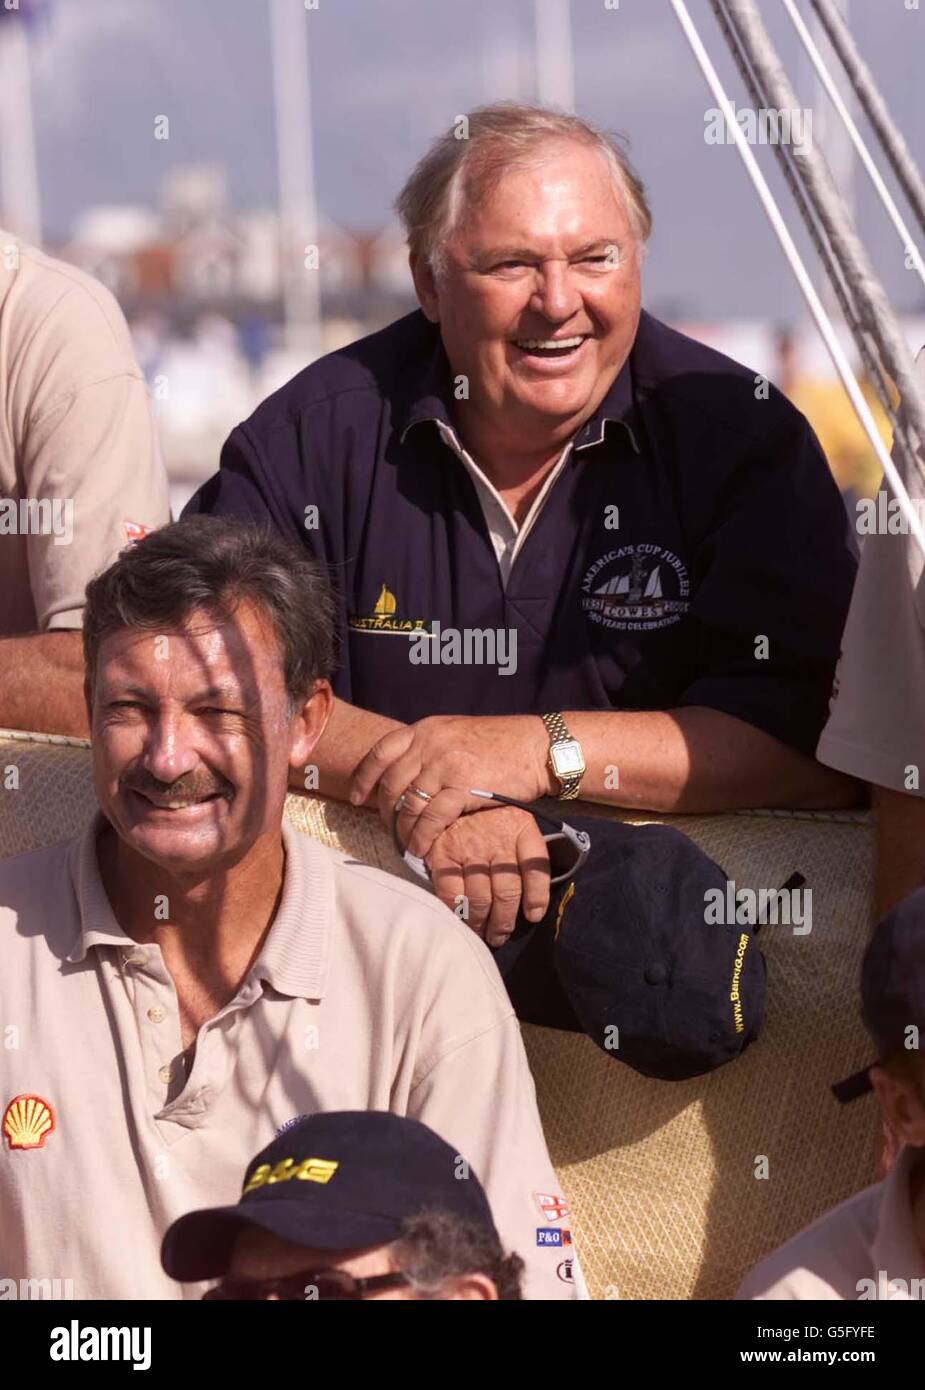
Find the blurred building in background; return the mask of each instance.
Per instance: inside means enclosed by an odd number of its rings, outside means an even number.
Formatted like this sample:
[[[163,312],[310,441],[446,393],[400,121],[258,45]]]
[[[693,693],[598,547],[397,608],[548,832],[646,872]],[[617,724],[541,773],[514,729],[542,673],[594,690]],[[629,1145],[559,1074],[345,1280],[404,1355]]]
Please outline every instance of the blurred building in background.
[[[234,425],[310,360],[373,331],[416,306],[399,225],[344,226],[327,218],[314,189],[312,107],[323,111],[332,69],[321,43],[312,57],[320,83],[312,100],[307,27],[300,7],[281,0],[246,5],[254,41],[273,39],[263,58],[271,83],[278,200],[247,207],[229,192],[240,175],[238,149],[202,162],[172,157],[143,180],[144,200],[84,205],[61,236],[44,238],[34,114],[43,106],[31,96],[30,53],[55,26],[76,41],[75,9],[50,0],[0,0],[0,224],[97,276],[115,293],[125,311],[156,406],[175,510],[217,465],[222,443]],[[715,293],[691,294],[678,274],[659,276],[655,261],[643,289],[647,307],[682,330],[735,358],[780,387],[811,420],[845,498],[871,495],[879,485],[879,467],[815,330],[803,319],[784,324],[767,318],[690,318],[714,302]],[[603,32],[610,41],[619,15],[603,11],[607,23],[566,0],[477,0],[472,71],[485,101],[503,95],[533,98],[575,109],[573,21],[583,31],[583,60],[590,65]],[[428,94],[443,81],[442,69],[397,95],[406,123],[434,124]],[[195,10],[214,36],[244,12],[242,0],[201,0]],[[656,21],[640,7],[625,32],[657,45],[673,30],[667,14]],[[645,133],[644,113],[653,74],[619,110]],[[234,67],[230,28],[224,35],[228,49],[200,49],[227,82]],[[750,273],[725,277],[737,287],[732,304],[754,305],[757,283]],[[663,198],[679,181],[669,173],[661,178],[657,160],[643,171]],[[702,93],[694,75],[683,128],[698,126]],[[116,15],[116,0],[83,0],[81,17]],[[903,320],[913,350],[925,342],[925,315]],[[312,227],[317,253],[292,241],[284,227]],[[170,93],[176,64],[165,63],[157,79]],[[330,22],[350,30],[351,14],[330,9]],[[359,103],[357,120],[375,120],[377,108]],[[838,173],[852,197],[851,158]],[[885,438],[888,427],[871,393],[866,392]],[[695,176],[714,175],[713,151]],[[727,192],[736,195],[740,181],[730,172]],[[409,11],[407,22],[417,39],[422,31]],[[343,178],[357,182],[349,159]],[[312,327],[301,343],[296,328]],[[189,18],[180,22],[185,42]],[[54,181],[54,165],[42,173]]]
[[[77,218],[66,243],[45,248],[99,278],[118,297],[132,328],[138,356],[156,402],[176,510],[201,480],[215,469],[224,437],[262,398],[307,364],[304,358],[284,348],[279,215],[274,207],[236,208],[229,201],[226,170],[219,165],[174,166],[164,178],[154,208],[131,203],[90,206]],[[306,267],[303,273],[319,275],[322,351],[331,351],[409,311],[415,304],[404,241],[397,223],[372,230],[343,228],[322,217],[318,230],[317,269]]]

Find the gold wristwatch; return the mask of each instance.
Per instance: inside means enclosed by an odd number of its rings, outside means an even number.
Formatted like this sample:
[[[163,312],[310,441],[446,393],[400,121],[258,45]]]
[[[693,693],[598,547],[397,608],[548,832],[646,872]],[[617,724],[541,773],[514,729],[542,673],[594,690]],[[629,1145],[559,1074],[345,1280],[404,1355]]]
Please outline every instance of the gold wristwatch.
[[[577,798],[586,767],[580,743],[573,737],[559,713],[541,715],[550,740],[548,764],[561,786],[558,800],[569,800]]]

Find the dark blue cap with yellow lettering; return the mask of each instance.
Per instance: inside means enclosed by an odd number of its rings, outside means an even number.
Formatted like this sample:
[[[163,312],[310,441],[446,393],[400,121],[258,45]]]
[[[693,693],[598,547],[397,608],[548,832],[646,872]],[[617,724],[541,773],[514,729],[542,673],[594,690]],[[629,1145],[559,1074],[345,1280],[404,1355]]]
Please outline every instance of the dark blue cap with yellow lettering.
[[[590,852],[573,879],[553,891],[545,919],[534,927],[521,916],[510,940],[493,954],[521,1021],[587,1034],[613,1058],[648,1076],[677,1081],[709,1072],[738,1056],[759,1034],[765,1010],[766,966],[754,936],[759,924],[744,911],[725,872],[691,840],[675,828],[658,824],[636,825],[569,815],[569,825],[590,835]],[[784,895],[800,877],[796,875],[778,891]]]
[[[462,1157],[425,1125],[411,1118],[380,1111],[318,1113],[289,1125],[248,1165],[240,1200],[234,1205],[190,1212],[173,1223],[162,1244],[162,1264],[168,1275],[184,1283],[220,1277],[227,1272],[235,1240],[245,1226],[258,1227],[291,1242],[322,1251],[340,1251],[386,1244],[401,1237],[404,1222],[426,1210],[450,1211],[485,1228],[502,1248],[487,1199],[477,1176]]]

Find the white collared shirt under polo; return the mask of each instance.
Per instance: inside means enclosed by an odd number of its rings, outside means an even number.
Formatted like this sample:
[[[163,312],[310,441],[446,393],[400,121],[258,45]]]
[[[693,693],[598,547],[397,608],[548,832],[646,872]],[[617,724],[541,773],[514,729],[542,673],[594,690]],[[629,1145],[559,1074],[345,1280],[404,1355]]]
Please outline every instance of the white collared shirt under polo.
[[[506,586],[511,568],[540,514],[552,489],[565,467],[572,449],[574,439],[567,442],[533,502],[523,522],[519,527],[496,487],[464,447],[453,429],[437,418],[436,424],[443,440],[461,461],[473,482],[500,570],[502,585]]]
[[[0,1136],[0,1298],[15,1296],[21,1280],[71,1280],[76,1299],[165,1299],[200,1296],[203,1286],[177,1286],[161,1270],[158,1250],[168,1224],[191,1209],[237,1201],[246,1165],[293,1116],[333,1110],[378,1109],[414,1116],[433,1128],[473,1167],[486,1189],[503,1242],[527,1261],[526,1297],[571,1299],[576,1289],[562,1277],[569,1219],[555,1206],[559,1189],[540,1126],[534,1090],[516,1019],[489,951],[473,933],[425,891],[329,849],[283,823],[286,870],[279,908],[256,961],[233,999],[200,1029],[190,1077],[183,1073],[177,999],[158,944],[134,944],[114,919],[97,866],[96,839],[104,821],[97,815],[80,838],[0,863],[0,1116],[19,1095],[49,1108],[54,1122],[35,1147],[15,1147],[8,1132]]]
[[[925,1298],[925,1253],[916,1236],[911,1200],[910,1180],[914,1164],[925,1160],[922,1149],[902,1148],[885,1181],[868,1187],[830,1211],[771,1254],[747,1276],[736,1296],[739,1300],[908,1300]]]

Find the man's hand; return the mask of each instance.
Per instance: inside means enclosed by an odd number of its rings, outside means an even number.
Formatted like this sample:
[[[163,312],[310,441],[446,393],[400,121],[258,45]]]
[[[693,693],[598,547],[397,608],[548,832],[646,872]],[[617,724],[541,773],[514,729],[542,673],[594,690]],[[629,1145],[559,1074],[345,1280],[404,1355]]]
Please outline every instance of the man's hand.
[[[516,808],[500,807],[462,816],[439,835],[427,859],[437,896],[493,947],[501,946],[513,930],[521,907],[529,921],[539,921],[548,909],[550,869],[545,842],[533,816]]]
[[[525,802],[549,794],[548,739],[544,725],[536,715],[501,717],[433,716],[389,732],[375,744],[357,766],[352,779],[350,800],[360,805],[375,791],[382,820],[391,828],[396,802],[410,787],[418,787],[428,795],[428,800],[409,794],[409,803],[398,816],[397,831],[406,848],[419,857],[426,858],[438,837],[465,812],[481,810],[485,801],[468,795],[471,788],[496,791]]]

